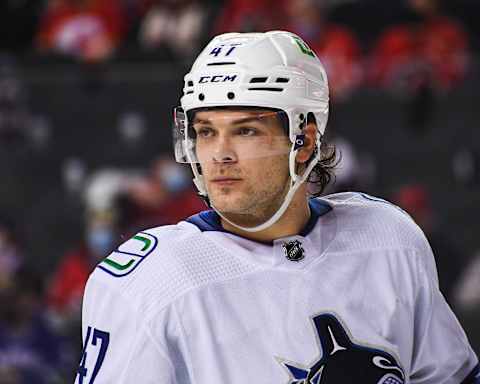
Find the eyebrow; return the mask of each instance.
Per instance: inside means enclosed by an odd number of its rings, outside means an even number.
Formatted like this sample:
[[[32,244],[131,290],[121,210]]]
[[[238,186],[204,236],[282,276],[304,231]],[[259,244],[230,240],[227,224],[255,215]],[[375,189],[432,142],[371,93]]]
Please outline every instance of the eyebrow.
[[[262,115],[260,115],[260,119],[259,120],[259,116],[255,116],[247,117],[235,120],[230,123],[233,125],[235,125],[247,123],[254,121],[259,121],[262,117]],[[195,117],[193,123],[210,124],[213,122],[209,119],[202,119]]]

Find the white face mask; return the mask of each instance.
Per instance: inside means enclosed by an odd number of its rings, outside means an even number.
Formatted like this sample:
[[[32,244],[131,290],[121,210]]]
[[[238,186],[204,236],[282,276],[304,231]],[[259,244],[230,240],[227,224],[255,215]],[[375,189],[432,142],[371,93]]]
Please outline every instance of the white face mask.
[[[114,232],[111,228],[107,227],[97,227],[99,228],[92,229],[88,231],[86,240],[88,248],[94,255],[98,257],[102,257],[106,256],[111,251],[114,244]]]
[[[160,168],[159,175],[162,182],[168,190],[168,191],[173,193],[182,191],[188,187],[190,183],[190,178],[189,176],[182,167],[176,164],[170,164]]]

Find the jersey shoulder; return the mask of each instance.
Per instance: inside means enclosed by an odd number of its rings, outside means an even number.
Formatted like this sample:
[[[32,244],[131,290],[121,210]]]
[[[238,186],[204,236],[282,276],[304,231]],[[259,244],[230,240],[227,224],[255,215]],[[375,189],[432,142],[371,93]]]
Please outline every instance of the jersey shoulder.
[[[148,229],[140,232],[122,244],[106,258],[99,263],[91,275],[88,282],[89,290],[96,289],[105,289],[118,292],[131,301],[144,314],[153,310],[160,310],[165,307],[179,297],[197,288],[247,273],[254,270],[255,266],[240,259],[227,254],[225,250],[208,240],[196,226],[187,222],[180,222],[179,224]]]
[[[129,281],[138,274],[144,274],[142,264],[151,264],[156,259],[161,258],[166,248],[171,249],[177,242],[186,241],[194,234],[182,228],[177,225],[164,226],[147,229],[139,232],[121,244],[96,266],[94,274],[99,276],[101,280],[123,282],[110,284],[123,284]]]
[[[410,248],[422,253],[429,249],[428,243],[421,229],[407,213],[399,207],[386,200],[363,193],[357,192],[346,192],[326,196],[321,198],[333,207],[338,224],[337,240],[357,249],[368,249],[377,248],[402,249]]]

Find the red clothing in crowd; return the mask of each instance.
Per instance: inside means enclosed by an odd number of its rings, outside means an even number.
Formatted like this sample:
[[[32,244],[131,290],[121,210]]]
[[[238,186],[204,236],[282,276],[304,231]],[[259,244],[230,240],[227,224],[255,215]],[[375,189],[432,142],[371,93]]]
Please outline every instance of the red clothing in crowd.
[[[385,31],[380,37],[373,51],[370,69],[370,78],[373,84],[379,86],[389,86],[399,79],[405,79],[409,76],[415,79],[415,72],[419,70],[426,71],[435,84],[441,88],[448,89],[464,78],[467,69],[468,47],[468,39],[466,34],[459,25],[444,17],[434,17],[414,28],[406,25],[393,27]]]
[[[323,64],[328,76],[330,90],[332,98],[341,98],[351,93],[360,83],[362,79],[361,72],[361,54],[359,44],[354,34],[347,28],[330,24],[327,24],[323,30],[319,34],[317,39],[313,39],[308,42],[313,51],[315,52]]]
[[[94,267],[92,260],[86,248],[82,247],[66,254],[54,275],[49,287],[48,294],[48,302],[50,307],[58,313],[66,314],[72,310],[78,310],[80,306],[86,282]]]
[[[218,18],[214,32],[216,34],[228,32],[262,32],[270,30],[281,29],[285,21],[285,17],[284,6],[285,0],[229,0]]]
[[[119,0],[85,0],[81,2],[69,0],[51,1],[41,21],[38,36],[39,47],[44,50],[50,50],[87,58],[95,54],[100,49],[109,50],[118,45],[126,29],[125,20]]]
[[[192,215],[209,208],[206,205],[201,199],[196,192],[191,189],[188,189],[169,197],[156,207],[144,207],[140,205],[135,205],[130,224],[133,228],[134,231],[156,226],[163,225],[175,224],[180,221],[187,218]]]
[[[456,83],[464,78],[467,68],[468,44],[468,38],[466,32],[456,23],[446,18],[438,18],[427,21],[421,28],[418,33],[419,43],[421,54],[434,70],[435,77],[440,86],[444,88],[449,88]]]

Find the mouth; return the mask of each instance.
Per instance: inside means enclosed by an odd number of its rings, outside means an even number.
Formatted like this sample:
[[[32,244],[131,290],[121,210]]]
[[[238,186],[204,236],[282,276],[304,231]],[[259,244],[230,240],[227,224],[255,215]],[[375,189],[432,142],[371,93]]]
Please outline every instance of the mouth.
[[[243,180],[239,178],[227,177],[217,177],[219,178],[215,178],[210,181],[212,184],[222,186],[228,186],[236,184],[242,181]]]

